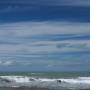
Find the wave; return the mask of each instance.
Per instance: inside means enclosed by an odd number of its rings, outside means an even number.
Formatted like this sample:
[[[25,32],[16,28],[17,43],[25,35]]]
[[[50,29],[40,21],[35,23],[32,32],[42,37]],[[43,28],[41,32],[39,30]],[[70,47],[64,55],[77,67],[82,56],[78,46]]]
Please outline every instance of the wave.
[[[81,89],[90,88],[90,77],[84,77],[70,78],[59,78],[57,79],[53,78],[55,79],[45,78],[38,78],[26,76],[0,76],[0,87],[4,87],[2,86],[9,87],[17,87],[26,86],[30,87],[34,86],[39,87],[44,87],[48,88],[46,87],[51,88],[65,88],[70,89],[68,88],[72,89],[75,89],[80,88]]]
[[[66,82],[72,84],[90,84],[90,77],[79,77],[77,78],[73,79],[75,78],[69,79],[59,79],[63,82]]]

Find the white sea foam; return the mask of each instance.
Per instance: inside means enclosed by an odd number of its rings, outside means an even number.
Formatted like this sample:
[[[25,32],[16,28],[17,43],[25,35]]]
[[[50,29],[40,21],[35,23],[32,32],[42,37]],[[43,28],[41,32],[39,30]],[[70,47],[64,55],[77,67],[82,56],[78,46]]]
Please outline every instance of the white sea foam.
[[[36,78],[32,78],[25,76],[0,76],[0,78],[7,80],[14,81],[14,82],[21,83],[30,82],[31,78],[33,80]]]
[[[88,88],[89,87],[90,89],[90,77],[84,77],[70,78],[66,78],[68,79],[64,78],[55,79],[45,78],[37,78],[26,76],[0,76],[0,86],[3,85],[5,86],[6,85],[15,87],[13,86],[17,87],[18,86],[25,86],[23,85],[28,86],[33,86],[48,87],[53,87],[51,86],[58,87],[58,86],[61,87],[59,86],[66,87],[70,88],[68,87],[72,88],[70,87],[74,88]],[[3,83],[5,84],[2,84]]]
[[[32,81],[41,81],[45,82],[43,81],[48,82],[55,82],[53,81],[61,80],[61,82],[74,83],[86,83],[90,84],[90,77],[80,77],[68,79],[69,78],[66,79],[62,78],[56,79],[42,78],[36,78],[25,76],[0,76],[0,79],[4,79],[12,81],[19,83],[31,82]]]
[[[61,79],[61,81],[66,82],[72,84],[90,84],[90,77],[85,78],[87,77],[83,78],[85,77],[81,78],[83,77],[78,77],[80,78],[72,79]]]

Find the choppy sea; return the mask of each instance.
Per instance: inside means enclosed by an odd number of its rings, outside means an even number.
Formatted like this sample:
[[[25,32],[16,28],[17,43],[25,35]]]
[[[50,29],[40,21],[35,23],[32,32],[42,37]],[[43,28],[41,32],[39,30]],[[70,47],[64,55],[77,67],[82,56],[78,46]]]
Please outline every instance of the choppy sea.
[[[14,73],[6,72],[1,72],[0,75],[0,87],[14,87],[12,88],[17,87],[31,87],[29,88],[34,87],[43,88],[47,88],[51,90],[77,90],[86,89],[90,89],[90,72],[35,72],[37,73],[33,72],[12,72]]]

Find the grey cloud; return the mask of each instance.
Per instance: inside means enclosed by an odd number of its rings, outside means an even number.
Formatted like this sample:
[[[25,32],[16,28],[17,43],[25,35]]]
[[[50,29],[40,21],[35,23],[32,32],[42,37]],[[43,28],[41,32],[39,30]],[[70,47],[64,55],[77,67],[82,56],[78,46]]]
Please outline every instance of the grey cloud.
[[[75,44],[71,43],[60,43],[62,44],[57,44],[56,47],[59,48],[65,48],[66,47],[71,48],[84,49],[88,49],[89,48],[86,43],[81,44],[79,43]]]
[[[18,45],[20,43],[16,42],[6,41],[0,41],[0,45],[4,45],[2,44],[7,45]]]
[[[67,61],[63,60],[65,61],[61,60],[56,60],[58,61],[52,60],[47,60],[49,61],[42,60],[38,60],[38,62],[37,62],[33,60],[25,61],[26,60],[22,61],[19,61],[7,60],[8,61],[4,60],[5,61],[1,60],[0,62],[0,66],[33,66],[31,65],[36,66],[43,65],[48,67],[52,67],[61,66],[59,67],[66,66],[75,66],[87,64],[90,62],[84,61],[84,63],[80,63],[82,62],[78,60],[79,61],[75,61],[69,60]]]
[[[54,37],[56,35],[64,34],[62,37],[62,38],[69,37],[69,35],[67,34],[75,34],[71,36],[70,37],[74,38],[72,37],[80,37],[79,35],[81,34],[81,38],[83,34],[89,34],[90,32],[90,23],[79,23],[65,22],[61,21],[63,22],[53,22],[49,21],[47,22],[21,22],[17,23],[1,24],[0,27],[0,36],[6,36],[10,37],[10,36],[14,37],[18,37],[22,36],[23,37],[27,36],[28,38],[28,36],[37,35],[43,35],[41,36],[45,35],[49,36],[47,35],[53,35],[54,33]]]
[[[70,52],[81,51],[85,51],[90,50],[90,34],[89,36],[90,30],[90,23],[79,23],[61,22],[52,22],[48,21],[50,22],[22,22],[14,23],[4,24],[0,25],[0,42],[1,40],[0,47],[0,53],[6,53],[11,54],[15,53],[20,54],[24,54],[41,53],[46,53],[59,52],[63,53],[64,52]]]
[[[39,47],[50,46],[50,44],[46,44],[40,43],[42,44],[32,44],[31,46],[35,47]]]
[[[1,65],[6,66],[10,66],[14,64],[14,62],[12,61],[0,61],[0,67]]]

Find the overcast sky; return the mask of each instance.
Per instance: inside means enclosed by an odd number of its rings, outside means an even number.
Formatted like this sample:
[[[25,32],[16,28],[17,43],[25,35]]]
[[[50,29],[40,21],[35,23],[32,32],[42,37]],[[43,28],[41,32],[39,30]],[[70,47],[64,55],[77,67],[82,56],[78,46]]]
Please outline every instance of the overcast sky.
[[[90,69],[90,0],[0,0],[0,71],[89,71]]]

